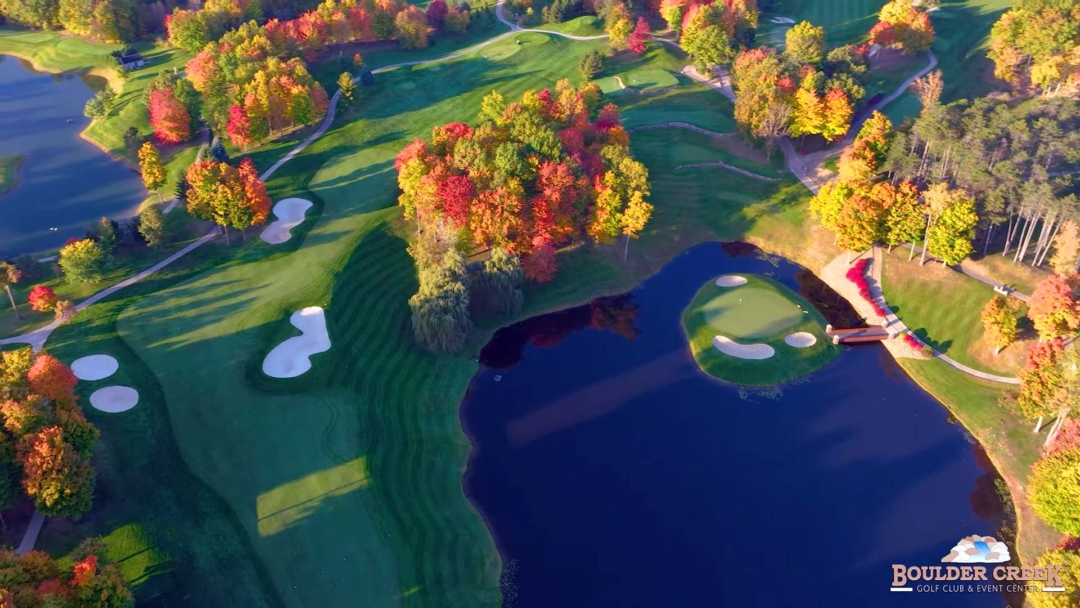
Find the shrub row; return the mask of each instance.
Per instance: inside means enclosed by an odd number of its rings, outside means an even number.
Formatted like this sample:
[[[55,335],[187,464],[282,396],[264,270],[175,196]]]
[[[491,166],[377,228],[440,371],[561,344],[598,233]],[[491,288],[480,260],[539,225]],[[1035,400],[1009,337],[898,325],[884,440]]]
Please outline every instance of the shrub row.
[[[883,318],[888,314],[875,300],[871,295],[868,284],[865,278],[865,273],[870,260],[862,259],[856,262],[846,273],[845,277],[857,286],[860,296],[871,305],[875,314]]]

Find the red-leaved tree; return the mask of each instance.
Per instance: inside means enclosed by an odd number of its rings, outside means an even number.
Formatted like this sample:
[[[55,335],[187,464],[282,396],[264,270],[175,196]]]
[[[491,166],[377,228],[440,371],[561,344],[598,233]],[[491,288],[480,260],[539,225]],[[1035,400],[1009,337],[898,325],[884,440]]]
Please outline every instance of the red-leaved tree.
[[[629,37],[627,42],[628,48],[632,53],[641,54],[646,49],[646,43],[649,39],[649,34],[650,28],[647,21],[642,17],[639,16],[635,27]]]
[[[244,108],[238,104],[234,104],[230,109],[226,130],[231,143],[235,146],[244,148],[256,142],[252,135],[251,122]]]
[[[1080,329],[1080,276],[1076,274],[1065,276],[1055,274],[1048,277],[1039,283],[1030,299],[1028,315],[1041,339],[1049,339],[1061,336],[1075,335]]]
[[[57,297],[53,289],[43,285],[38,285],[33,288],[28,296],[29,304],[34,311],[43,312],[52,311],[55,307],[57,301]]]
[[[184,104],[176,98],[171,88],[154,90],[151,94],[150,103],[150,122],[156,137],[159,141],[167,143],[179,143],[191,138],[191,118]]]
[[[74,399],[74,388],[78,381],[72,370],[50,354],[39,354],[35,359],[27,375],[28,383],[33,391],[55,401],[69,402]]]

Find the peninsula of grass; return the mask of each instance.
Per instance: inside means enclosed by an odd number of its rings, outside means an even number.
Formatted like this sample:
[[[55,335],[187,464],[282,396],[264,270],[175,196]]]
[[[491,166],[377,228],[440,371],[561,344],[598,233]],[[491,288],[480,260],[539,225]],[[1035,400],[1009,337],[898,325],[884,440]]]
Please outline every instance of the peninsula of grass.
[[[0,196],[14,188],[17,184],[18,170],[25,159],[25,155],[20,154],[16,155],[0,155]]]
[[[703,285],[682,314],[682,324],[695,359],[703,371],[720,380],[741,385],[760,386],[775,385],[810,374],[833,360],[841,351],[841,347],[833,345],[825,334],[826,319],[812,305],[784,285],[763,276],[740,274],[748,282],[734,287],[718,286],[715,279]],[[714,346],[714,340],[718,335],[743,345],[767,345],[775,351],[772,356],[762,359],[747,359],[723,353]],[[784,337],[801,332],[812,334],[816,340],[813,345],[801,348],[788,344]]]

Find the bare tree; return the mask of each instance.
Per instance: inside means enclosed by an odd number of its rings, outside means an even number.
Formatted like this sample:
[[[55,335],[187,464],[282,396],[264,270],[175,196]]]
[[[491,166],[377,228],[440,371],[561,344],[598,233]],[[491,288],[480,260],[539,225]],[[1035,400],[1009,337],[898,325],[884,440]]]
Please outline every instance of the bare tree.
[[[943,91],[944,83],[941,70],[934,70],[923,77],[916,80],[912,83],[911,88],[915,93],[924,107],[928,107],[938,104]]]

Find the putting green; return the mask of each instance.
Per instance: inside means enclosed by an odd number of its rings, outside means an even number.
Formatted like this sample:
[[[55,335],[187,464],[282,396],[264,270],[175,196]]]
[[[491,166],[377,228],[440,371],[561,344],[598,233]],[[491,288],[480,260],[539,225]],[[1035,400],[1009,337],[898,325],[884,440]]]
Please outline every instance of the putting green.
[[[775,385],[810,374],[831,361],[841,352],[841,347],[832,344],[825,334],[826,320],[816,308],[786,286],[766,277],[749,274],[736,273],[747,282],[737,286],[719,286],[715,277],[701,287],[682,315],[682,325],[692,353],[700,368],[709,375],[721,380],[742,385],[759,386]],[[814,343],[804,347],[793,346],[784,339],[797,332],[805,343],[808,335],[814,338]]]
[[[790,300],[774,290],[756,287],[743,286],[730,288],[716,287],[719,294],[704,304],[700,309],[708,324],[723,334],[733,338],[752,339],[768,338],[801,322],[804,315],[803,309]]]

